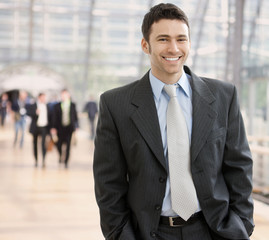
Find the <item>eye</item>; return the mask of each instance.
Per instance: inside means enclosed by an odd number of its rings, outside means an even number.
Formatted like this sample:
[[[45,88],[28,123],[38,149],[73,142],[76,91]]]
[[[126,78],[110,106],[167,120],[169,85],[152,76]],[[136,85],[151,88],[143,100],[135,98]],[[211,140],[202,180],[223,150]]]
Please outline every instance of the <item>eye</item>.
[[[165,38],[161,38],[159,39],[158,40],[158,41],[163,42],[167,41],[167,39]]]
[[[178,41],[181,42],[187,41],[187,39],[185,38],[179,38]]]

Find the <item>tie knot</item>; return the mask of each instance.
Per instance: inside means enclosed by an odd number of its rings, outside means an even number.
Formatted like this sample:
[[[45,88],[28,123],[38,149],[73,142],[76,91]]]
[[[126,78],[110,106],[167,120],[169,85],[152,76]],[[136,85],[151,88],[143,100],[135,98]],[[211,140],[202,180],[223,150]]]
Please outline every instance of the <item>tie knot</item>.
[[[164,88],[165,92],[168,94],[170,98],[175,97],[176,97],[176,90],[177,86],[175,85],[165,85]]]

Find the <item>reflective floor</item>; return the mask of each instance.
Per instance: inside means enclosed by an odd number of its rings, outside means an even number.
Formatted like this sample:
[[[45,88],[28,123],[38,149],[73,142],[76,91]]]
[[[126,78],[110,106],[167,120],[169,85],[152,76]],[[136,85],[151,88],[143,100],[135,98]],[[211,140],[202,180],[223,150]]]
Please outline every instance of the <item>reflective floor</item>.
[[[46,168],[42,168],[41,161],[36,169],[34,166],[34,159],[32,153],[32,139],[30,135],[26,133],[24,145],[22,149],[18,146],[13,146],[13,130],[11,125],[4,129],[0,127],[0,240],[72,240],[76,239],[81,240],[99,240],[103,239],[99,225],[99,218],[98,211],[94,196],[93,187],[92,162],[93,144],[88,138],[87,134],[81,130],[76,133],[76,144],[72,146],[70,162],[69,168],[65,170],[64,166],[59,166],[57,153],[55,149],[47,153]],[[255,201],[255,220],[256,228],[251,240],[268,240],[269,232],[269,207],[259,202]]]
[[[103,239],[99,225],[99,218],[98,211],[94,196],[93,188],[92,161],[93,144],[84,133],[78,132],[76,137],[77,143],[72,149],[69,169],[65,169],[64,166],[59,166],[57,153],[55,148],[47,154],[46,164],[46,168],[42,168],[41,161],[36,169],[34,166],[34,159],[32,153],[32,140],[31,136],[27,134],[25,140],[25,144],[21,150],[19,146],[13,147],[13,128],[8,129],[0,129],[0,219],[0,239],[3,240],[66,240],[70,239],[89,240],[98,240]]]

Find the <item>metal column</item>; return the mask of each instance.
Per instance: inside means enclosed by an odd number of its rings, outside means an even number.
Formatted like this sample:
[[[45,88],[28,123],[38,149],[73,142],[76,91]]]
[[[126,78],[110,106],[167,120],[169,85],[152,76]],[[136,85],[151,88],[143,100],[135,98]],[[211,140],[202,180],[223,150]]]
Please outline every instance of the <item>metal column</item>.
[[[244,12],[245,0],[237,0],[233,3],[235,4],[235,9],[236,13],[235,18],[235,23],[231,22],[231,20],[230,15],[229,17],[228,28],[229,35],[228,33],[227,42],[227,49],[226,66],[225,77],[226,81],[232,82],[232,83],[236,85],[238,91],[238,95],[241,96],[241,82],[242,60],[242,54],[243,32],[243,28]],[[230,14],[232,6],[231,1],[229,2],[229,16]]]
[[[28,42],[29,40],[28,47],[28,59],[26,60],[31,61],[32,61],[33,49],[33,26],[34,22],[33,17],[33,10],[34,0],[30,0],[29,11],[29,31]]]
[[[145,58],[145,54],[141,49],[140,57],[140,61],[138,71],[139,76],[137,77],[141,77],[144,73],[144,68]],[[148,0],[148,9],[150,9],[153,5],[153,0]]]
[[[243,30],[244,12],[245,0],[237,0],[236,2],[235,0],[236,6],[236,15],[235,28],[234,37],[233,54],[234,52],[233,61],[233,75],[234,83],[236,86],[238,91],[238,95],[241,96],[241,80],[242,60],[242,52],[243,34]]]
[[[91,55],[91,38],[93,26],[93,12],[95,5],[95,0],[89,0],[90,2],[90,7],[88,23],[87,41],[87,45],[85,57],[84,64],[84,78],[82,92],[83,99],[86,99],[86,94],[88,83],[89,71]]]
[[[201,13],[199,19],[198,17],[198,22],[196,19],[196,23],[198,28],[196,39],[196,44],[194,49],[193,62],[192,66],[193,70],[195,70],[197,57],[198,56],[198,52],[202,38],[203,34],[204,22],[205,16],[208,8],[209,0],[205,0],[203,4],[202,10],[202,12],[200,8],[201,4],[201,0],[200,0],[197,7],[196,11],[197,15],[200,11]],[[197,24],[198,23],[200,24]]]

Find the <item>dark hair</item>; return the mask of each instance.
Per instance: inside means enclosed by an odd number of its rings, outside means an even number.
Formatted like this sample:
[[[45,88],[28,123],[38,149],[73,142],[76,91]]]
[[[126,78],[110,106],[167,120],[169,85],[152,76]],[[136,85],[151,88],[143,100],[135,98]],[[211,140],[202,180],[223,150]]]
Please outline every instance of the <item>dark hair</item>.
[[[65,92],[69,92],[67,88],[65,88],[61,90],[61,93]]]
[[[189,25],[188,18],[186,15],[180,8],[173,4],[167,3],[166,4],[162,3],[152,7],[150,10],[144,17],[142,25],[142,32],[143,36],[147,42],[149,42],[149,38],[151,31],[151,27],[153,23],[157,22],[162,19],[169,19],[173,20],[176,19],[184,22],[188,27],[188,29],[190,29]]]

